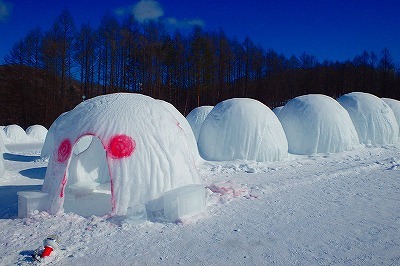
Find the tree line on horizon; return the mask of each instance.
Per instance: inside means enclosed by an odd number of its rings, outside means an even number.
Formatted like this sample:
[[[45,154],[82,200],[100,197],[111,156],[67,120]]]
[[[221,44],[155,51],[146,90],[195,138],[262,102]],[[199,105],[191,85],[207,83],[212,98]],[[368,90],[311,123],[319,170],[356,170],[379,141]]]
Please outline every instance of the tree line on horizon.
[[[289,100],[300,95],[315,93],[321,93],[335,98],[352,91],[361,91],[371,93],[379,97],[400,99],[400,68],[395,65],[388,49],[384,49],[379,53],[365,51],[346,62],[318,61],[315,56],[304,53],[298,57],[293,55],[289,58],[270,49],[266,50],[256,45],[248,38],[241,42],[235,39],[230,39],[222,32],[206,32],[195,26],[191,32],[184,34],[177,30],[171,34],[161,22],[152,21],[142,24],[137,23],[132,16],[121,21],[110,15],[105,15],[96,29],[86,23],[77,28],[69,11],[65,9],[56,19],[52,27],[44,33],[39,27],[32,30],[22,39],[16,43],[4,59],[6,64],[0,67],[0,98],[6,100],[6,107],[0,109],[0,124],[8,124],[17,123],[24,127],[34,124],[40,124],[48,127],[62,113],[71,109],[81,101],[100,95],[118,92],[136,92],[167,101],[174,105],[183,115],[187,115],[193,108],[204,105],[214,105],[228,98],[243,97],[257,99],[271,108],[283,105]]]

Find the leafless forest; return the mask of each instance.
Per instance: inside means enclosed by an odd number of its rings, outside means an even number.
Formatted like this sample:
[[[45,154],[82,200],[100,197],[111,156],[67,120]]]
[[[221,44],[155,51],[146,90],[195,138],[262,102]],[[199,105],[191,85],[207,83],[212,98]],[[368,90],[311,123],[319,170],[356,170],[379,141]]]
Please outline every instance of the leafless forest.
[[[228,38],[223,32],[206,32],[199,28],[195,28],[190,32],[184,33],[177,31],[171,33],[162,23],[153,22],[138,24],[132,17],[122,22],[111,16],[104,16],[98,28],[94,28],[88,24],[76,26],[70,13],[66,9],[59,16],[49,30],[43,31],[39,28],[34,28],[22,39],[16,43],[5,58],[5,64],[0,67],[0,125],[18,124],[23,127],[35,124],[40,124],[49,127],[56,117],[82,101],[99,95],[117,92],[134,92],[144,94],[170,102],[185,115],[199,105],[213,105],[228,98],[239,97],[254,98],[273,108],[297,96],[312,93],[321,93],[335,98],[348,92],[357,91],[369,92],[377,96],[400,99],[400,66],[394,62],[388,49],[377,52],[371,51],[363,51],[352,59],[342,62],[327,61],[319,62],[314,56],[304,53],[300,56],[287,57],[272,50],[266,50],[255,44],[248,37],[243,41]]]

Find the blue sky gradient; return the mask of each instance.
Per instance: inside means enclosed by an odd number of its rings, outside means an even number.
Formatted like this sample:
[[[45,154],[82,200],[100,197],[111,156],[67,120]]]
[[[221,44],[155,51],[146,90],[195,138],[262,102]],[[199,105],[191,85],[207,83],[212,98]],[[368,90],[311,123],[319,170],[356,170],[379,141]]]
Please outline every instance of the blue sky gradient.
[[[78,28],[83,23],[89,23],[96,28],[104,14],[112,14],[121,18],[132,12],[140,23],[150,19],[163,21],[172,27],[188,30],[195,25],[202,25],[206,31],[218,31],[222,29],[230,39],[236,38],[242,42],[247,35],[255,44],[262,46],[265,50],[272,49],[289,57],[293,55],[299,56],[304,52],[316,56],[320,62],[326,59],[336,61],[343,61],[354,58],[365,50],[369,52],[374,51],[379,56],[382,49],[388,48],[396,65],[400,66],[400,0],[356,0],[340,1],[324,0],[320,1],[284,0],[275,0],[271,1],[259,0],[238,1],[192,0],[181,1],[175,0],[153,0],[129,1],[123,0],[103,1],[71,0],[67,1],[53,0],[34,1],[30,0],[0,0],[0,64],[15,43],[21,39],[31,30],[38,26],[44,31],[49,29],[58,15],[66,8],[70,11]]]

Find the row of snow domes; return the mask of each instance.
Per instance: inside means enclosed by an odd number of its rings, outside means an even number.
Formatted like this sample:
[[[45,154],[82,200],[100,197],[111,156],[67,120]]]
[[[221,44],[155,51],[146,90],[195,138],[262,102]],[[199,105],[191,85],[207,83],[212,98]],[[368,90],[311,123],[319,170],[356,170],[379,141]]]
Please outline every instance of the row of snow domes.
[[[46,128],[40,125],[33,125],[28,127],[26,131],[18,125],[13,124],[13,125],[4,126],[0,126],[0,178],[4,177],[5,170],[3,153],[8,152],[7,148],[6,148],[5,144],[16,143],[39,142],[44,142],[46,137],[47,132]]]
[[[276,108],[272,111],[262,103],[252,99],[237,98],[224,101],[214,106],[204,106],[196,108],[186,117],[193,130],[198,146],[200,154],[206,160],[222,161],[240,159],[260,161],[278,161],[286,157],[288,153],[294,154],[307,155],[318,153],[334,153],[356,149],[360,144],[378,146],[395,144],[398,140],[400,120],[400,101],[385,98],[381,99],[371,94],[359,92],[353,92],[341,96],[336,100],[325,95],[314,94],[299,96],[287,102],[284,106]]]
[[[40,125],[35,125],[29,126],[26,130],[26,131],[21,127],[18,125],[14,124],[12,125],[4,126],[0,126],[0,138],[6,143],[19,143],[37,141],[44,142],[48,131],[44,126]]]

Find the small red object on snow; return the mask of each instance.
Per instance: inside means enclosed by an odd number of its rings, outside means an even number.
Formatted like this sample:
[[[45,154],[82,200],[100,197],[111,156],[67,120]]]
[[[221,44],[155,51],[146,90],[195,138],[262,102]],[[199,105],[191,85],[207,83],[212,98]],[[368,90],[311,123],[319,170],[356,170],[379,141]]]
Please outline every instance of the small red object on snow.
[[[49,256],[53,250],[53,248],[49,246],[45,246],[43,251],[41,255],[41,258]]]

